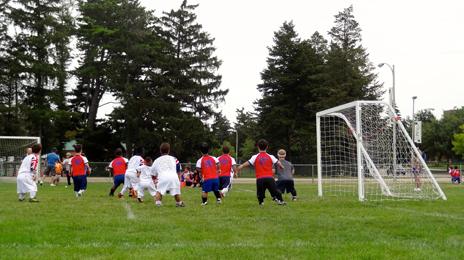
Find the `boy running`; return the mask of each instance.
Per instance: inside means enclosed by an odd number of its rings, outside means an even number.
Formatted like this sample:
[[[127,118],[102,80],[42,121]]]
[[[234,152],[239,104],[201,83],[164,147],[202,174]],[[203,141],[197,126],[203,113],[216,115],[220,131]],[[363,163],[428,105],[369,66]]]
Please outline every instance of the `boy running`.
[[[230,190],[231,186],[231,177],[235,174],[236,170],[236,163],[234,158],[229,155],[229,147],[227,146],[223,146],[223,153],[218,159],[220,165],[219,184],[219,189],[221,193],[222,196],[226,196],[227,192]]]
[[[162,205],[162,198],[169,190],[169,194],[174,197],[176,203],[176,207],[184,207],[185,205],[180,196],[181,192],[180,177],[181,167],[179,161],[174,157],[169,155],[170,149],[170,143],[162,143],[160,146],[160,150],[161,156],[156,159],[153,164],[152,169],[153,174],[158,178],[156,197],[155,198],[156,202],[155,203],[157,207]]]
[[[79,144],[74,144],[75,155],[71,158],[70,163],[71,167],[70,168],[70,173],[73,178],[74,190],[76,197],[81,197],[86,190],[87,184],[87,174],[86,169],[90,169],[87,158],[81,154],[82,150],[82,146]]]
[[[137,190],[138,190],[137,197],[138,201],[142,203],[143,202],[144,194],[144,190],[147,189],[152,197],[155,197],[156,193],[156,189],[155,184],[153,180],[153,178],[155,175],[151,167],[152,165],[152,158],[147,156],[148,157],[145,157],[144,165],[137,167],[137,175],[139,179],[138,187]]]
[[[206,143],[202,143],[200,149],[202,156],[196,163],[196,167],[199,172],[201,172],[203,181],[202,190],[202,205],[207,205],[208,196],[208,192],[212,192],[215,194],[217,203],[220,204],[221,202],[221,195],[219,191],[219,163],[218,159],[209,155],[209,145]]]
[[[265,192],[267,188],[273,198],[276,198],[277,205],[286,205],[282,198],[281,193],[277,189],[273,174],[273,167],[276,163],[280,168],[284,168],[280,162],[272,155],[269,155],[266,151],[268,147],[268,142],[261,138],[258,142],[259,153],[251,157],[251,159],[246,162],[242,164],[238,167],[238,171],[245,167],[247,167],[251,165],[255,167],[256,180],[257,194],[258,201],[260,206],[264,205]]]
[[[295,172],[295,170],[293,164],[285,159],[286,155],[286,151],[284,149],[280,149],[278,152],[278,158],[280,162],[284,168],[276,167],[275,166],[275,171],[278,179],[277,180],[276,184],[277,188],[282,194],[287,193],[291,193],[292,195],[292,201],[296,201],[297,197],[297,193],[294,187],[294,183],[293,176]]]
[[[124,184],[124,181],[125,173],[127,169],[128,161],[126,158],[122,157],[122,149],[118,147],[115,151],[115,158],[110,163],[108,167],[110,171],[113,176],[113,185],[111,189],[110,190],[109,196],[114,196],[114,193],[117,188],[122,184]]]
[[[137,167],[142,166],[144,163],[144,159],[142,158],[143,152],[143,147],[139,147],[134,150],[134,154],[130,159],[128,163],[127,169],[125,173],[124,180],[124,185],[122,189],[118,195],[119,198],[122,198],[124,195],[126,190],[129,189],[130,191],[130,196],[136,197],[137,189],[138,177],[137,179],[136,171]]]
[[[37,168],[39,160],[40,152],[42,148],[41,144],[34,144],[32,148],[32,154],[27,155],[22,161],[17,177],[17,191],[20,202],[25,200],[26,193],[29,193],[30,198],[29,201],[32,202],[39,202],[36,198],[37,189],[37,185],[35,182],[37,174]]]

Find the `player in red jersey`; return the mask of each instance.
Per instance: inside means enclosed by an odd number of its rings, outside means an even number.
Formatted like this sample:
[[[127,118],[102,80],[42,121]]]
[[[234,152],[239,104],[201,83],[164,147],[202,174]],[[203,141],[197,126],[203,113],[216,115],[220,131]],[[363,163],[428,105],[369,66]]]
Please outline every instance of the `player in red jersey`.
[[[110,171],[113,176],[114,184],[111,189],[109,195],[110,196],[114,196],[114,193],[117,188],[122,184],[124,184],[125,173],[127,169],[128,161],[128,159],[123,157],[122,154],[122,149],[118,147],[115,151],[115,158],[110,163],[108,167]]]
[[[276,163],[278,167],[283,168],[282,164],[272,155],[268,154],[266,151],[268,147],[268,142],[261,138],[258,142],[259,153],[251,157],[251,159],[244,163],[240,165],[237,169],[239,171],[245,167],[253,165],[255,169],[256,178],[257,196],[260,205],[262,207],[265,196],[265,192],[267,188],[271,194],[271,197],[276,198],[277,205],[285,205],[287,204],[283,201],[281,193],[277,190],[276,183],[274,177],[274,172],[273,168]]]
[[[209,155],[209,145],[206,143],[202,143],[200,149],[203,156],[197,161],[196,166],[197,170],[201,171],[203,181],[202,190],[202,205],[207,205],[208,196],[208,192],[212,191],[215,195],[219,205],[221,202],[221,196],[219,190],[219,163],[218,159],[214,157]]]
[[[70,163],[71,166],[70,171],[71,176],[72,174],[74,186],[74,190],[76,197],[82,196],[86,189],[87,185],[87,169],[90,169],[87,158],[81,154],[82,150],[82,146],[79,144],[74,145],[75,153],[73,157],[71,158]]]
[[[229,155],[229,147],[227,146],[223,146],[223,154],[218,158],[220,167],[219,182],[219,189],[221,193],[222,196],[225,196],[230,189],[231,187],[231,177],[235,174],[236,170],[236,163],[234,158]]]

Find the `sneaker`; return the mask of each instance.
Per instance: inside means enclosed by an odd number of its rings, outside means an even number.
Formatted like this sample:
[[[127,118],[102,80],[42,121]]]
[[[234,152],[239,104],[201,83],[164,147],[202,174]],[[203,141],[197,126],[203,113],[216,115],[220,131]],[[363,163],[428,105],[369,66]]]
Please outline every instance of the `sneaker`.
[[[29,202],[39,202],[39,200],[38,200],[34,197],[35,198],[31,198],[30,197]]]
[[[216,200],[217,204],[222,204],[222,200],[220,199],[218,199]]]
[[[258,204],[260,205],[258,206],[263,207],[264,206],[264,202],[262,202]]]
[[[123,196],[123,194],[119,193],[118,192],[118,196],[117,194],[118,198],[122,198]]]
[[[53,184],[50,184],[51,187],[55,187],[56,185],[52,183]]]
[[[43,180],[39,181],[40,186],[44,185],[43,184],[43,181],[41,181]]]
[[[206,202],[205,202],[200,205],[204,206],[208,204],[207,200]]]
[[[143,203],[144,202],[142,198],[137,198],[138,202]]]
[[[296,201],[297,199],[296,195],[295,197],[294,195],[292,198],[292,201]]]
[[[419,188],[415,188],[414,191],[419,192],[422,190]]]
[[[288,204],[284,201],[281,201],[277,200],[277,204],[280,205],[284,206],[284,205]]]
[[[176,203],[176,207],[185,207],[185,205],[183,201],[179,202],[181,203]]]
[[[109,195],[111,197],[115,196],[114,195],[114,193],[110,192]]]
[[[161,201],[156,201],[155,204],[157,207],[161,207],[162,205]]]
[[[19,198],[18,201],[21,202],[25,200],[25,198]]]

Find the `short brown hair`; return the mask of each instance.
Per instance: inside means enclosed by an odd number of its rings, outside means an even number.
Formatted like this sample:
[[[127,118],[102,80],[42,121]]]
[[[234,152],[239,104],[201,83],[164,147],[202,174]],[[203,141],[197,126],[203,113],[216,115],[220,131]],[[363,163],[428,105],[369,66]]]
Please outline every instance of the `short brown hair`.
[[[76,153],[80,153],[82,150],[82,146],[80,144],[77,144],[73,145],[73,146]]]
[[[32,152],[34,153],[38,153],[42,150],[42,146],[39,142],[39,144],[34,144],[32,147]]]
[[[267,149],[269,144],[268,143],[265,139],[260,139],[257,144],[259,149],[263,151]]]
[[[224,145],[222,149],[222,150],[224,154],[228,154],[230,151],[228,146]]]
[[[166,142],[162,143],[160,146],[160,150],[161,154],[168,154],[170,151],[170,144]]]

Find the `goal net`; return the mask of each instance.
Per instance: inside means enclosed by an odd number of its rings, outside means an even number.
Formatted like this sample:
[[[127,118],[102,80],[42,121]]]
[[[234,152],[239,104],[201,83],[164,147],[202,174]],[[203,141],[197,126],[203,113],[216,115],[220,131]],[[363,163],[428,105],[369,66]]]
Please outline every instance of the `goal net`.
[[[422,157],[421,152],[414,144],[401,121],[389,104],[378,101],[356,101],[316,113],[317,115],[318,184],[318,196],[350,196],[357,197],[360,201],[369,200],[398,199],[446,199],[445,195],[434,178]]]
[[[22,160],[26,155],[27,148],[31,147],[35,144],[40,143],[40,137],[13,136],[0,136],[0,176],[15,176],[21,164]],[[38,167],[40,167],[40,162],[39,162]],[[39,173],[41,169],[39,168]]]

